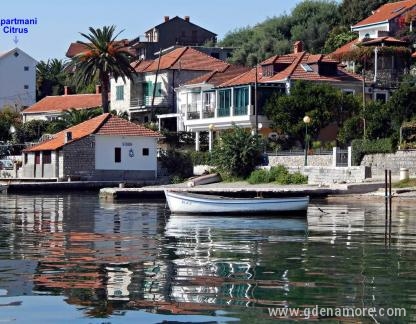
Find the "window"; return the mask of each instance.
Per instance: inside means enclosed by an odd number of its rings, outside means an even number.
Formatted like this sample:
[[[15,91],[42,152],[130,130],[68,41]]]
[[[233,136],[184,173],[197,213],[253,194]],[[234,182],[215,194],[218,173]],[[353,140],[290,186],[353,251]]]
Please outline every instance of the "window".
[[[313,70],[311,66],[307,64],[303,63],[299,65],[301,65],[301,67],[305,70],[303,71],[309,72],[313,72]]]
[[[114,150],[114,159],[115,163],[121,163],[121,148],[117,147]]]
[[[387,102],[387,94],[384,92],[376,92],[374,96],[375,101],[379,101],[383,103]]]
[[[24,164],[27,164],[28,162],[28,154],[26,153],[24,153]]]
[[[236,88],[234,92],[234,114],[237,115],[246,115],[247,113],[248,99],[249,90],[248,92],[248,87],[242,87],[240,88]]]
[[[24,66],[24,71],[29,71],[29,66]]]
[[[230,115],[231,97],[231,91],[230,89],[226,89],[224,90],[219,90],[219,106],[218,115],[219,117],[224,116],[228,116]]]
[[[350,95],[354,95],[355,93],[355,91],[351,89],[343,89],[342,92],[343,94]]]
[[[40,164],[40,152],[35,152],[35,164]]]
[[[24,89],[29,89],[29,85],[24,85]]]
[[[142,151],[142,155],[145,156],[149,156],[149,148],[143,148]]]
[[[44,151],[43,154],[43,160],[42,158],[43,164],[51,164],[51,151]]]
[[[116,100],[124,100],[124,86],[122,85],[120,86],[116,86]]]

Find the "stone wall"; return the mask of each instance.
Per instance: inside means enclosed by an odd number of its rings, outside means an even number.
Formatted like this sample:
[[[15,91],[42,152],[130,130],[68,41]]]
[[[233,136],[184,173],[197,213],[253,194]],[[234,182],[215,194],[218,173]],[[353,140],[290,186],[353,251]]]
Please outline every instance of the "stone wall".
[[[296,155],[274,156],[269,156],[269,165],[272,166],[279,165],[279,164],[287,166],[303,166],[305,158],[304,155]],[[307,162],[309,166],[332,166],[333,160],[333,155],[329,154],[327,155],[308,155]]]
[[[361,163],[361,166],[366,166],[371,168],[371,174],[373,178],[380,178],[384,177],[384,170],[391,170],[393,175],[399,176],[400,172],[400,168],[408,168],[410,177],[416,177],[416,150],[408,150],[404,151],[397,151],[396,153],[382,154],[377,154],[365,155]]]
[[[94,136],[88,136],[82,139],[66,144],[63,148],[63,172],[62,179],[73,178],[79,178],[83,180],[91,180],[94,172],[95,166],[95,151],[94,147],[95,143]]]

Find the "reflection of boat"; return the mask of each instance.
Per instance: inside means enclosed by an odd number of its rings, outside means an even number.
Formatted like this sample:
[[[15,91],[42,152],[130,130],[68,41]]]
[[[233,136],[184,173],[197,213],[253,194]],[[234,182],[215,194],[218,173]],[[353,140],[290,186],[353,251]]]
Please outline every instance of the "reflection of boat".
[[[233,198],[211,195],[205,195],[186,192],[176,192],[165,190],[165,194],[169,208],[173,213],[192,214],[267,214],[281,212],[306,212],[309,202],[309,196],[299,197],[267,198]]]

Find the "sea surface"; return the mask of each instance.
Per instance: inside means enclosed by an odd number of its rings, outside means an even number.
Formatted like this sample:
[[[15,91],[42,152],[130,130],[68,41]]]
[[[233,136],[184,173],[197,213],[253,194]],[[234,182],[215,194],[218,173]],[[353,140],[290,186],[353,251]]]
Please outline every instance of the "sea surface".
[[[271,217],[182,216],[170,214],[163,201],[142,202],[133,200],[110,202],[102,200],[94,193],[56,195],[0,195],[0,323],[261,323],[303,323],[312,322],[337,323],[416,323],[416,205],[394,202],[390,212],[382,202],[362,202],[345,199],[342,204],[311,200],[307,218]]]

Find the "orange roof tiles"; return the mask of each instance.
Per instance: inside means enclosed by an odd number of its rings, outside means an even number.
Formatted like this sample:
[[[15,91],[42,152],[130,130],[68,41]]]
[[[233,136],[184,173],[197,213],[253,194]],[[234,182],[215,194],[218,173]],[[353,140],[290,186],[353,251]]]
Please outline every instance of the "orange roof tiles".
[[[222,72],[216,71],[212,71],[205,74],[187,82],[186,81],[186,85],[194,84],[207,83],[211,84],[215,86],[219,85],[230,79],[231,79],[245,72],[249,71],[250,68],[242,66],[230,65],[226,70]]]
[[[192,48],[188,47],[181,47],[161,56],[159,63],[159,58],[155,59],[149,66],[141,72],[150,72],[157,71],[159,66],[159,70],[170,69],[180,70],[211,71],[223,71],[227,68],[229,64]]]
[[[345,44],[337,49],[333,52],[328,55],[331,57],[339,57],[339,56],[351,51],[352,50],[353,50],[360,41],[358,38],[355,39]]]
[[[74,95],[50,96],[44,98],[28,108],[22,111],[23,114],[31,113],[54,112],[62,112],[71,108],[78,109],[87,109],[91,108],[100,107],[102,104],[101,94],[78,94]]]
[[[312,69],[312,71],[305,71],[303,66],[320,62],[327,63],[337,64],[337,61],[323,55],[312,55],[306,52],[301,52],[294,54],[288,54],[289,58],[286,58],[287,60],[293,62],[281,71],[271,76],[263,76],[261,67],[257,69],[257,82],[260,83],[281,82],[289,78],[296,80],[326,81],[330,82],[349,81],[360,81],[359,77],[345,71],[337,66],[337,75],[320,75],[318,69]],[[252,68],[251,70],[225,82],[219,85],[219,87],[226,87],[242,85],[252,83],[254,83],[256,78],[256,69]],[[279,62],[280,58],[275,56],[262,62],[262,65],[272,64],[274,62]],[[281,61],[285,61],[284,54]]]
[[[408,10],[416,5],[416,0],[404,0],[406,1],[401,1],[390,3],[385,4],[377,9],[372,15],[352,26],[352,28],[356,28],[368,25],[380,23],[392,20],[394,18],[401,15]]]
[[[67,143],[70,143],[92,134],[104,135],[127,136],[162,137],[159,133],[148,129],[141,125],[138,125],[113,115],[107,113],[86,121],[55,134],[52,139],[42,142],[23,151],[28,152],[50,150],[55,150],[64,146],[67,131],[72,133],[72,140]]]

